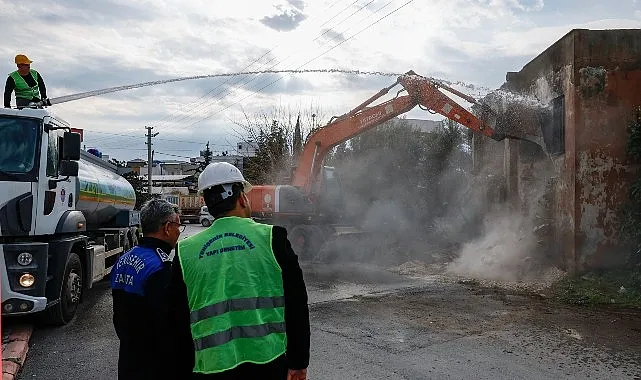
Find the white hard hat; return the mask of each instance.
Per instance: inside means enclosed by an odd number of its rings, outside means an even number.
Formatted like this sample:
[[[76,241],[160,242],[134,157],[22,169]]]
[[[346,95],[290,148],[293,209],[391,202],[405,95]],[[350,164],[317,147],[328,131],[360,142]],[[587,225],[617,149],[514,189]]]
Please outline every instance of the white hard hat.
[[[198,178],[198,191],[202,194],[203,190],[210,188],[217,185],[229,185],[228,188],[224,186],[226,191],[231,191],[231,184],[236,183],[242,183],[244,187],[244,192],[247,193],[252,189],[252,185],[247,181],[244,178],[240,170],[235,166],[226,162],[217,162],[215,163],[210,163],[200,174]],[[223,199],[227,198],[223,195]]]

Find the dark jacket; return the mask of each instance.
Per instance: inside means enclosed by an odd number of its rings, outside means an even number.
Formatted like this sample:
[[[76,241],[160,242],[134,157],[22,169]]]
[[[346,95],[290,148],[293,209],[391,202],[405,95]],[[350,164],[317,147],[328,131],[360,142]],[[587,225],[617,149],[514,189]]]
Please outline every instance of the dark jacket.
[[[8,76],[5,86],[4,95],[4,108],[10,108],[11,95],[15,88],[16,87],[14,79],[10,76]],[[46,99],[46,88],[43,80],[40,74],[38,72],[38,80],[37,82],[41,97]],[[31,87],[37,85],[30,73],[25,76],[20,75],[25,79],[27,84]],[[32,99],[27,99],[30,101],[37,101],[42,100],[38,98],[34,98]]]
[[[308,298],[305,283],[298,259],[287,238],[287,232],[283,227],[274,226],[272,234],[272,246],[275,257],[282,270],[282,274],[285,299],[285,317],[287,341],[286,354],[270,363],[259,365],[248,363],[242,364],[234,369],[218,374],[192,376],[199,379],[232,379],[241,378],[286,379],[287,368],[294,369],[302,369],[308,367],[310,352],[310,332]],[[171,319],[176,333],[172,356],[178,365],[176,378],[189,379],[193,368],[195,353],[190,328],[189,310],[186,287],[178,258],[180,252],[176,248],[176,256],[174,257],[173,272],[170,289]]]
[[[169,254],[172,248],[169,244],[155,238],[143,237],[137,247],[120,257],[112,269],[111,282],[113,301],[113,323],[120,342],[118,366],[118,380],[137,379],[159,379],[167,372],[166,363],[161,359],[165,357],[171,335],[168,320],[168,289],[171,276],[171,261]]]

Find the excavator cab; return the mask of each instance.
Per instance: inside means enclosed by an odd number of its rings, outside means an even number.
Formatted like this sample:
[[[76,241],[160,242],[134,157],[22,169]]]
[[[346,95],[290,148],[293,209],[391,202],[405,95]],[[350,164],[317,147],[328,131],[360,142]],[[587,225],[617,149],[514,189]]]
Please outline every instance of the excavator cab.
[[[321,171],[322,175],[322,179],[320,183],[320,187],[317,200],[317,208],[319,217],[326,222],[333,223],[338,223],[342,217],[344,208],[343,201],[343,195],[338,172],[334,167],[324,166]]]

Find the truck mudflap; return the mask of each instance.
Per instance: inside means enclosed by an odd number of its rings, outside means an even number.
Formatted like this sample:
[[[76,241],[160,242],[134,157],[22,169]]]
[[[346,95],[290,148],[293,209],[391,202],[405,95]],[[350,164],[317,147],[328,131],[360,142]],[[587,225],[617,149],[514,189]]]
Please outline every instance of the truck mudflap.
[[[0,244],[0,260],[2,311],[3,316],[27,314],[42,311],[47,307],[47,299],[45,295],[47,268],[48,245],[44,243],[17,243],[15,244]]]

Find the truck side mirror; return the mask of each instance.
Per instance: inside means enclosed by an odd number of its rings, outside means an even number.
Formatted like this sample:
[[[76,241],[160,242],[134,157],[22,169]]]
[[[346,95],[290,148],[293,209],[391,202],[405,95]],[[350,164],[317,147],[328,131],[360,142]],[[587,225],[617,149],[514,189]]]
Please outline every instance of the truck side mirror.
[[[67,160],[76,161],[80,159],[81,141],[80,134],[71,132],[64,132],[63,141],[62,153],[62,157],[61,157],[63,161]],[[77,166],[76,169],[77,172]]]
[[[79,166],[77,161],[64,160],[60,162],[59,175],[67,177],[73,176],[77,176],[79,171]]]

